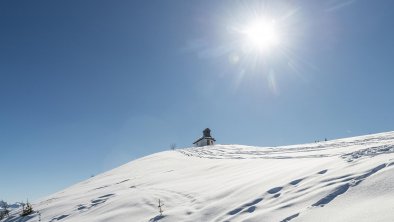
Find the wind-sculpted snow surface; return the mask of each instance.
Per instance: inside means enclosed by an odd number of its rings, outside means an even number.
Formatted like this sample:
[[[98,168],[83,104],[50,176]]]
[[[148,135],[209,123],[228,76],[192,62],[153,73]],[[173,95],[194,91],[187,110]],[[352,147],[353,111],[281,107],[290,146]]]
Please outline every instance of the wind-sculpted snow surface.
[[[200,222],[275,221],[280,222],[293,221],[394,221],[394,132],[315,143],[280,147],[255,147],[239,145],[220,145],[181,149],[154,154],[131,162],[115,169],[89,179],[48,197],[34,204],[33,209],[41,213],[42,221],[61,222],[124,222],[129,221],[144,222],[172,222],[177,221]],[[2,221],[12,222],[23,221],[38,222],[38,212],[24,218],[20,218],[17,210],[13,210],[10,217]],[[160,198],[163,214],[159,214],[158,203]]]

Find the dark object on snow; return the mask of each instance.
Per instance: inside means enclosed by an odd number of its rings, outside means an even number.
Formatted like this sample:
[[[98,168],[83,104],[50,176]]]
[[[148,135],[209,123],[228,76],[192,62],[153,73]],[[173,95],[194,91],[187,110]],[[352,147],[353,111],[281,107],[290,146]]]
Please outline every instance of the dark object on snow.
[[[160,216],[162,216],[163,210],[162,211],[162,206],[164,206],[164,205],[159,198],[158,210],[159,209]]]

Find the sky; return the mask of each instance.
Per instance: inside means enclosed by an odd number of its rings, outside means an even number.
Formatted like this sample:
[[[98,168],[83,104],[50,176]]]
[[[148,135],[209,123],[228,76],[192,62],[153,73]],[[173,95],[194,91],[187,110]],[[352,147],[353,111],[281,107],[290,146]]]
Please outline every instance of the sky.
[[[0,4],[0,167],[2,171],[0,182],[0,198],[10,202],[30,200],[35,201],[85,179],[146,155],[170,149],[172,143],[179,148],[190,147],[196,138],[202,136],[202,130],[209,126],[218,144],[239,144],[261,146],[275,146],[313,142],[319,140],[340,138],[394,130],[393,110],[394,78],[394,24],[393,1],[339,0],[316,1],[312,0],[265,1],[195,1],[173,0],[162,1],[84,0],[51,1],[3,0]],[[257,51],[244,35],[250,21],[263,17],[274,24],[279,44]]]

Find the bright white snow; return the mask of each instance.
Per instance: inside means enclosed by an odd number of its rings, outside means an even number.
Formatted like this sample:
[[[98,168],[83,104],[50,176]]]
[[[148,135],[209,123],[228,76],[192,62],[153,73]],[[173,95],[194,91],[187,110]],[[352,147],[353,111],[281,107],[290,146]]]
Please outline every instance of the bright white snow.
[[[293,221],[394,221],[394,132],[378,134],[316,143],[270,148],[265,148],[236,145],[220,145],[161,152],[136,160],[117,168],[82,182],[33,204],[33,208],[41,213],[42,221],[60,222],[139,222],[216,221]],[[34,222],[39,220],[38,212],[21,220],[18,210],[13,210],[10,218],[3,220],[8,222],[25,221]],[[161,217],[157,206],[159,198],[164,204],[164,212]]]

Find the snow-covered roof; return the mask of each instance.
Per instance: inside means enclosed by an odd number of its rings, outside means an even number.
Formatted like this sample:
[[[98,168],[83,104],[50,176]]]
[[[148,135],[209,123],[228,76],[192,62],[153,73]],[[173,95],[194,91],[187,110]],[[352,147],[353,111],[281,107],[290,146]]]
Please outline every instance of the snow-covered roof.
[[[192,143],[195,144],[200,141],[204,139],[216,141],[213,137],[203,137],[205,136],[201,137],[194,142]]]

